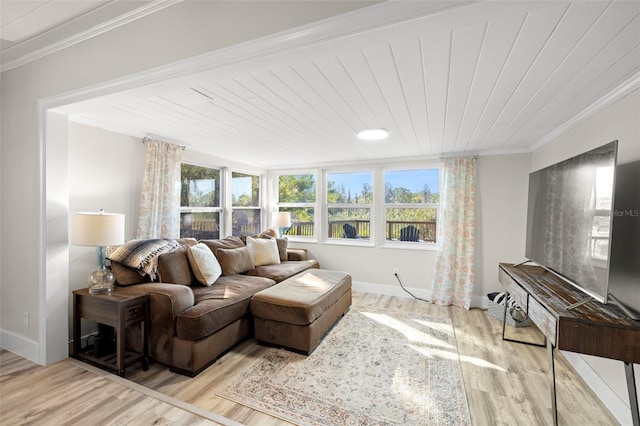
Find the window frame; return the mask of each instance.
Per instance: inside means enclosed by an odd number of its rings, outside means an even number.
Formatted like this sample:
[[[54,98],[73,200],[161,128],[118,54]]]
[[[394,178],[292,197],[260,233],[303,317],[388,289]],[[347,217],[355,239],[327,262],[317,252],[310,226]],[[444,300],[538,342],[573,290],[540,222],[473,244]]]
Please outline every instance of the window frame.
[[[377,171],[373,168],[356,168],[324,169],[322,174],[323,178],[323,188],[322,209],[324,214],[323,221],[323,242],[330,244],[368,246],[375,246],[377,225],[376,227],[377,175]],[[371,175],[372,201],[369,203],[328,203],[328,194],[329,175],[334,174],[348,174],[351,173],[368,173]],[[369,238],[357,238],[331,237],[329,235],[330,226],[328,221],[330,217],[329,212],[331,208],[350,209],[369,209]]]
[[[264,210],[263,205],[263,174],[241,170],[233,169],[229,171],[229,209],[230,213],[229,216],[231,223],[231,233],[233,236],[233,219],[234,211],[247,210],[258,211],[259,224],[258,225],[258,231],[254,234],[258,234],[263,230],[264,219],[263,214]],[[233,206],[233,179],[235,173],[258,178],[258,200],[257,205],[247,206]],[[241,234],[237,236],[244,235]]]
[[[206,165],[188,161],[181,161],[181,181],[182,179],[182,165],[188,165],[206,169],[217,170],[219,175],[219,189],[220,193],[218,197],[219,202],[219,206],[210,207],[204,206],[198,206],[194,207],[186,206],[182,206],[181,201],[179,214],[182,222],[182,213],[218,213],[218,220],[219,234],[218,238],[226,233],[226,225],[224,204],[226,190],[225,185],[225,168]],[[180,238],[187,238],[182,235],[182,226],[180,232]]]
[[[381,242],[380,246],[384,248],[397,248],[423,250],[436,250],[437,242],[437,234],[434,242],[426,241],[404,241],[387,239],[387,218],[388,210],[393,209],[413,209],[418,210],[435,208],[436,224],[436,230],[440,215],[440,202],[436,203],[431,202],[427,203],[387,203],[385,199],[386,197],[386,185],[385,174],[390,171],[432,170],[438,170],[438,193],[440,197],[442,193],[442,166],[440,163],[423,165],[416,164],[397,166],[390,166],[382,168],[380,178],[381,190],[380,211],[382,219],[380,221],[379,226],[380,238]]]
[[[286,170],[273,173],[273,196],[275,212],[279,211],[283,208],[313,208],[313,236],[291,235],[283,235],[291,241],[310,242],[318,242],[318,237],[323,232],[322,227],[322,217],[320,205],[319,205],[323,195],[322,187],[322,183],[319,176],[323,175],[317,170]],[[281,176],[295,176],[298,175],[313,175],[315,183],[315,202],[280,202],[279,195],[279,185]],[[269,229],[271,226],[271,216],[268,219]]]

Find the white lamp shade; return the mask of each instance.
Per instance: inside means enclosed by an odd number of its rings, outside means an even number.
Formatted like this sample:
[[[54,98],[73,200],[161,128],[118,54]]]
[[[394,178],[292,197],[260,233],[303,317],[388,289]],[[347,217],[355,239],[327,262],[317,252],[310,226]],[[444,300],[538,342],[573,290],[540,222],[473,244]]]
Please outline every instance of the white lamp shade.
[[[291,226],[291,217],[290,212],[273,212],[272,215],[272,227],[277,229],[278,228],[282,228]]]
[[[72,238],[72,244],[83,246],[91,246],[98,247],[103,246],[116,245],[124,243],[125,222],[125,218],[124,214],[106,213],[102,212],[80,212],[75,214],[74,218]]]

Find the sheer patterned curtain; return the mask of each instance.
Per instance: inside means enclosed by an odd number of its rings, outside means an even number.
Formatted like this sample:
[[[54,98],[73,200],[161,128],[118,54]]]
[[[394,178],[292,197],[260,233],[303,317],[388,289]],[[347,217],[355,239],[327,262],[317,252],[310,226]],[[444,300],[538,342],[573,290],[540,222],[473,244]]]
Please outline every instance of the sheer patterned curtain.
[[[180,184],[181,162],[181,147],[176,145],[156,140],[146,140],[147,154],[142,188],[137,238],[179,238],[180,232]]]
[[[431,292],[429,299],[431,303],[442,305],[456,305],[466,309],[470,308],[474,280],[475,258],[474,254],[475,238],[476,158],[471,157],[465,158],[448,158],[444,160],[443,182],[441,194],[440,209],[440,215],[437,225],[437,250],[434,275]]]

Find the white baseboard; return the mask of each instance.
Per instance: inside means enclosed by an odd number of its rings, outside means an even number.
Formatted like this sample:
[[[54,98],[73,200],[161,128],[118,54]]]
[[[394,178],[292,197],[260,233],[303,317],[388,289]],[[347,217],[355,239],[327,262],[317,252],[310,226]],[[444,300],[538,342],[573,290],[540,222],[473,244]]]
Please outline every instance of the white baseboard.
[[[589,365],[580,354],[571,352],[561,351],[564,356],[603,403],[623,426],[632,424],[630,408],[607,384]]]
[[[481,295],[473,295],[472,297],[471,308],[485,309],[485,310],[489,308],[488,302],[488,298],[484,295],[480,296]]]
[[[362,292],[406,298],[412,298],[412,296],[406,292],[399,286],[370,283],[366,282],[354,281],[352,284],[352,290]],[[427,290],[422,289],[410,288],[406,288],[417,297],[423,299],[427,299],[428,294]]]
[[[405,291],[399,286],[370,283],[366,282],[354,281],[351,288],[355,291],[366,292],[376,294],[406,298],[412,298],[412,296]],[[478,296],[474,295],[472,298],[471,308],[488,309],[487,297]],[[429,292],[425,289],[420,289],[407,287],[407,290],[420,299],[428,300]]]
[[[39,346],[37,342],[31,340],[21,336],[18,336],[5,330],[0,329],[0,348],[7,350],[31,361],[39,364]]]

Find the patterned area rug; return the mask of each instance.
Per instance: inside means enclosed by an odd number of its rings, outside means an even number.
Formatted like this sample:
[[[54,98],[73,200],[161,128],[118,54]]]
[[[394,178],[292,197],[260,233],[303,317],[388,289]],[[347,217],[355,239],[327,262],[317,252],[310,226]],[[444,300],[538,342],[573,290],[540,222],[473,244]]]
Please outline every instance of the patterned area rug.
[[[253,365],[238,373],[218,394],[241,404],[297,424],[310,425],[471,425],[453,328],[450,321],[418,314],[352,307],[324,339],[315,351],[308,357],[280,349],[270,349]]]

